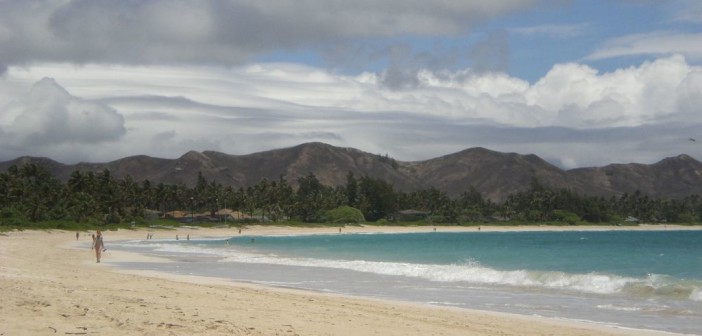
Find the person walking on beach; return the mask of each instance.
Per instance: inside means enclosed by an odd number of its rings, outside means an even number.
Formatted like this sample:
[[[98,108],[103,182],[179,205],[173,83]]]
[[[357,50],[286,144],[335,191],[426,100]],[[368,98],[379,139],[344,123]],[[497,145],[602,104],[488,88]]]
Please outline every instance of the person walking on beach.
[[[95,250],[97,263],[100,263],[101,255],[101,254],[105,249],[102,235],[100,230],[97,230],[94,239],[92,248]]]

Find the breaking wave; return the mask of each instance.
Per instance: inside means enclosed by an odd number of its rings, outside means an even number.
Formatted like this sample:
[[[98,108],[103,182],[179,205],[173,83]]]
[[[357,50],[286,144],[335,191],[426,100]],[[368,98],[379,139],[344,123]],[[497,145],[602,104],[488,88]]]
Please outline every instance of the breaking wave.
[[[596,294],[636,296],[642,298],[652,298],[659,297],[685,300],[702,301],[702,282],[697,280],[682,280],[663,275],[651,274],[641,278],[599,273],[576,274],[556,271],[523,270],[502,270],[484,266],[478,262],[470,260],[457,264],[445,265],[353,260],[339,260],[284,257],[272,254],[256,254],[232,248],[217,248],[194,245],[185,245],[166,243],[152,243],[148,249],[165,254],[181,254],[217,257],[221,262],[261,264],[307,267],[318,267],[340,269],[385,275],[411,277],[440,282],[462,282],[475,285],[494,285],[565,290]],[[125,242],[124,247],[138,248],[138,243]]]
[[[293,266],[333,268],[386,275],[412,277],[441,282],[462,282],[481,285],[499,285],[519,287],[529,287],[579,291],[579,292],[599,294],[619,294],[643,297],[662,297],[702,301],[702,282],[681,280],[661,275],[650,275],[645,278],[626,277],[610,274],[593,273],[583,274],[574,274],[562,272],[529,270],[500,270],[484,266],[474,261],[467,261],[461,264],[445,265],[420,264],[353,260],[331,260],[308,258],[295,258],[237,253],[223,258],[220,262],[254,263]]]

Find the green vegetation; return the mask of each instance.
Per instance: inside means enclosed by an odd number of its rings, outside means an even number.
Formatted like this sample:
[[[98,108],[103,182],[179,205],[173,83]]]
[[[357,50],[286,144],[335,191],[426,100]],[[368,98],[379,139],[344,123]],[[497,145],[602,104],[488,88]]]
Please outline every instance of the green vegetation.
[[[276,182],[263,179],[253,186],[236,189],[208,181],[200,174],[195,186],[154,184],[147,180],[136,182],[129,176],[117,180],[107,169],[99,173],[74,171],[65,184],[38,165],[28,164],[20,167],[14,166],[0,174],[0,230],[56,228],[70,230],[79,230],[97,228],[110,229],[119,227],[197,225],[207,226],[273,222],[304,226],[372,222],[376,224],[443,225],[525,224],[529,223],[567,225],[587,224],[620,225],[634,225],[638,222],[696,224],[702,221],[702,198],[698,195],[674,200],[654,199],[637,192],[609,198],[580,195],[569,190],[554,190],[546,188],[535,179],[527,190],[516,192],[500,204],[485,199],[471,185],[456,199],[434,188],[409,192],[398,192],[388,182],[367,176],[357,177],[349,172],[345,185],[334,187],[324,185],[312,174],[299,178],[295,189],[281,176]],[[235,210],[237,215],[224,217],[219,211],[224,208]],[[178,220],[162,218],[174,211],[181,211]]]
[[[352,207],[344,205],[334,209],[327,211],[325,218],[325,222],[333,223],[348,224],[360,224],[365,222],[365,219],[361,211]]]

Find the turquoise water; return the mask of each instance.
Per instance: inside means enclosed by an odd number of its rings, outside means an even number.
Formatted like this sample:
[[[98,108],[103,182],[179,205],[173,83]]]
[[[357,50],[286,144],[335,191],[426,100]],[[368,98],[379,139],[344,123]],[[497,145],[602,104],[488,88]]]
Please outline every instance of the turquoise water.
[[[130,241],[114,244],[118,248],[170,257],[177,262],[169,264],[126,264],[121,266],[179,273],[226,277],[236,280],[354,295],[386,298],[442,305],[591,321],[638,328],[697,334],[702,330],[702,231],[622,231],[568,232],[438,232],[391,234],[346,234],[291,236],[238,236],[227,239]]]
[[[685,231],[639,232],[609,231],[605,232],[488,232],[380,234],[289,236],[257,237],[255,245],[262,250],[312,258],[381,261],[444,265],[474,263],[501,270],[519,270],[560,271],[570,273],[585,273],[598,272],[638,277],[654,274],[663,274],[678,278],[702,279],[702,233]],[[251,239],[247,237],[231,238],[230,243],[249,245]]]

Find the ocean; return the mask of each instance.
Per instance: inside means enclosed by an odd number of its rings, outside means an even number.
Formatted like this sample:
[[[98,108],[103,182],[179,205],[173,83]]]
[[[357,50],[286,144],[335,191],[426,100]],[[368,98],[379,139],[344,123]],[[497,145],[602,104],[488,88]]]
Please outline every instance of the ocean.
[[[160,239],[110,242],[110,248],[170,258],[170,263],[116,263],[118,267],[139,270],[151,270],[169,273],[219,277],[238,281],[348,295],[414,302],[422,304],[513,313],[592,322],[634,328],[702,335],[702,231],[663,231],[456,232],[288,235],[272,236],[241,236],[190,240]]]

